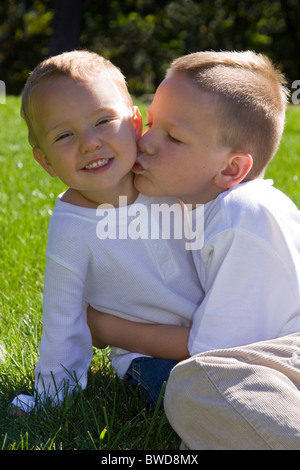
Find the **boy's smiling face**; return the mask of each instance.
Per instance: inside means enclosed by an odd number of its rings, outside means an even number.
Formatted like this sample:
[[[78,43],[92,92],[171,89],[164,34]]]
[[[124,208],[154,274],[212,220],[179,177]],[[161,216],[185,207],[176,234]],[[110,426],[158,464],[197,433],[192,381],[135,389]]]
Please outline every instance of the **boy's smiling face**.
[[[167,196],[176,196],[182,199],[185,203],[196,204],[205,203],[214,198],[223,190],[215,184],[215,176],[226,164],[230,152],[229,148],[220,147],[217,143],[217,114],[216,98],[211,94],[200,91],[187,76],[175,73],[165,79],[157,90],[152,103],[147,111],[148,128],[138,142],[138,160],[133,169],[135,173],[135,185],[138,190],[146,195]]]
[[[136,142],[140,134],[141,124],[137,115],[138,110],[132,108],[127,104],[116,84],[105,76],[83,81],[76,81],[64,76],[56,76],[40,84],[33,92],[31,107],[38,144],[34,149],[34,156],[51,176],[58,176],[64,183],[95,203],[106,202],[105,197],[114,193],[124,195],[132,183],[131,169],[135,161],[137,149]]]

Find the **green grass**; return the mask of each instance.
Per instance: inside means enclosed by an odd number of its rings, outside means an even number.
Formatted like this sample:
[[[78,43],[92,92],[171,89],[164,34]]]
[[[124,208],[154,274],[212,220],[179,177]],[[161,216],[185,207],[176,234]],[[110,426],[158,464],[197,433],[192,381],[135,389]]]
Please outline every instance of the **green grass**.
[[[292,105],[288,107],[285,131],[278,151],[272,162],[270,163],[265,176],[273,179],[276,187],[286,193],[295,203],[300,210],[300,106]]]
[[[12,417],[8,405],[12,398],[20,392],[32,392],[34,380],[33,373],[38,356],[38,347],[41,334],[43,279],[48,222],[57,195],[66,188],[56,179],[51,179],[34,161],[27,141],[26,130],[19,117],[19,98],[7,97],[6,105],[0,105],[0,158],[1,170],[0,199],[0,253],[0,347],[0,369],[0,449],[7,450],[64,449],[75,450],[101,449],[105,450],[146,449],[177,450],[180,441],[169,425],[163,413],[150,411],[137,391],[131,389],[115,376],[107,357],[107,353],[95,352],[89,374],[89,383],[86,390],[78,394],[73,403],[67,403],[61,408],[43,407],[39,412],[22,419]],[[278,154],[270,165],[266,175],[274,180],[274,184],[289,195],[300,208],[300,107],[294,106],[288,109],[286,130]]]

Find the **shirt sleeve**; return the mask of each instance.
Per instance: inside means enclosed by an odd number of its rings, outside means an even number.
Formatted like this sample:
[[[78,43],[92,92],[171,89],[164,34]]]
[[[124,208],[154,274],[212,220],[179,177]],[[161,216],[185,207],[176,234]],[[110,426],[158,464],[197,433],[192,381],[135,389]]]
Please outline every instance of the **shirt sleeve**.
[[[87,372],[92,356],[92,341],[86,318],[86,310],[87,306],[84,300],[85,287],[90,255],[89,248],[86,240],[88,228],[87,221],[65,214],[56,214],[50,219],[46,259],[43,300],[43,330],[40,345],[40,356],[35,369],[35,387],[39,397],[50,397],[56,402],[62,401],[66,394],[77,388],[85,388],[87,381]]]
[[[55,402],[61,402],[67,394],[78,387],[85,389],[87,381],[87,372],[92,356],[92,341],[86,318],[86,305],[83,300],[84,286],[84,280],[75,272],[48,256],[46,266],[43,305],[43,331],[40,346],[40,356],[35,371],[35,387],[40,399],[51,397]]]
[[[190,354],[194,355],[204,351],[237,346],[280,336],[282,331],[295,311],[298,315],[298,329],[299,327],[299,317],[298,298],[294,290],[295,284],[292,279],[293,273],[287,257],[262,239],[256,238],[250,233],[239,231],[228,230],[216,236],[202,250],[200,263],[204,282],[205,297],[195,314],[188,344]]]

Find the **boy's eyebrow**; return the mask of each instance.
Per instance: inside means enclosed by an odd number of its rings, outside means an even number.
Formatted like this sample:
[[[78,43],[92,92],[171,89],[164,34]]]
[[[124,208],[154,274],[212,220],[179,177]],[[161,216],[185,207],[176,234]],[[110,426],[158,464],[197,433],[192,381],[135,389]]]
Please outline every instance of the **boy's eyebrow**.
[[[63,121],[62,123],[60,123],[52,127],[47,130],[46,131],[46,135],[47,135],[52,132],[59,128],[64,126],[65,125]]]
[[[104,116],[104,115],[109,114],[109,115],[114,114],[116,113],[116,109],[109,107],[104,107],[102,108],[98,108],[91,112],[91,116],[94,115],[98,114],[98,113]],[[56,124],[52,127],[45,131],[47,136],[50,132],[52,132],[61,127],[63,127],[69,125],[69,121],[63,121]]]
[[[179,130],[180,130],[181,133],[185,133],[190,132],[189,129],[187,129],[185,125],[185,121],[183,121],[179,118],[181,117],[176,118],[168,117],[168,119],[164,118],[164,124],[171,128],[175,128]],[[151,118],[151,108],[150,110],[151,104],[146,111],[147,117],[147,119]]]
[[[166,118],[164,115],[163,120],[167,125],[174,127],[182,127],[182,125],[180,117],[176,118],[174,117],[170,117]],[[146,115],[147,115],[147,119],[152,117],[151,109],[151,105],[147,108]],[[160,120],[160,116],[157,112],[156,114],[157,120]]]

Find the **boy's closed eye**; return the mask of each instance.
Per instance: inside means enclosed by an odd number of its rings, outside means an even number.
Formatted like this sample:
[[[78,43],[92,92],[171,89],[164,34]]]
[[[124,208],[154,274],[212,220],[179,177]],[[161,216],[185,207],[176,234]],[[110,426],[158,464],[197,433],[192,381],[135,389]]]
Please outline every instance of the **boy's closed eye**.
[[[170,141],[176,144],[179,144],[184,143],[178,139],[174,137],[170,134],[168,134],[168,137]]]
[[[170,141],[176,144],[180,144],[183,143],[183,142],[175,137],[169,133],[168,132],[167,136]],[[150,129],[152,127],[152,123],[151,122],[147,122],[145,125],[146,128]]]

